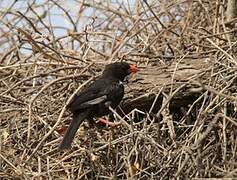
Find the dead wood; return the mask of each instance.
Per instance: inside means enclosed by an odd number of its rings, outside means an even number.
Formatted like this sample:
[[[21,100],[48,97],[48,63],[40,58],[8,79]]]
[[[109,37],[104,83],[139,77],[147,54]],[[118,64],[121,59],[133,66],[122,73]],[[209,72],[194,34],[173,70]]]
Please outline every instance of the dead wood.
[[[236,139],[237,114],[236,107],[237,82],[236,75],[237,63],[235,49],[237,45],[236,41],[230,37],[236,33],[236,26],[228,27],[229,22],[234,25],[235,19],[228,22],[225,15],[227,6],[226,1],[118,1],[60,1],[50,0],[42,2],[34,1],[15,1],[2,3],[0,14],[0,153],[0,179],[171,179],[210,178],[232,178],[237,176]],[[73,95],[97,76],[106,64],[121,60],[137,64],[141,70],[137,75],[130,78],[123,101],[115,111],[111,109],[113,119],[120,125],[114,128],[104,127],[91,127],[85,122],[78,131],[72,150],[60,153],[57,148],[71,116],[66,107]]]

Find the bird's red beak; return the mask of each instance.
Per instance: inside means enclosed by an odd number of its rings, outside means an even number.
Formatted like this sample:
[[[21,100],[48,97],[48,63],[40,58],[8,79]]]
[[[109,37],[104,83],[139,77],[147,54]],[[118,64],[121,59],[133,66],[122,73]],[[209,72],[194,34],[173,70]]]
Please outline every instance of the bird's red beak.
[[[136,65],[130,65],[129,72],[131,73],[135,73],[140,70],[138,68]]]

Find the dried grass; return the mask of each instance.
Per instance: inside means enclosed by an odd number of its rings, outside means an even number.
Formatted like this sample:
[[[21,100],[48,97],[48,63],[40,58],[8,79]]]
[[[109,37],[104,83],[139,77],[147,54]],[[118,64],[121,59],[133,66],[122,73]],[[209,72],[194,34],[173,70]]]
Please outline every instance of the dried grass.
[[[132,5],[111,3],[104,1],[72,1],[76,8],[70,8],[58,1],[49,0],[42,4],[38,4],[34,1],[26,3],[26,7],[20,7],[16,0],[9,7],[1,9],[0,30],[1,34],[0,67],[0,118],[1,126],[0,177],[7,179],[135,179],[185,179],[211,177],[220,178],[237,177],[236,154],[237,150],[236,133],[237,120],[236,111],[236,42],[229,36],[237,30],[227,28],[225,22],[225,6],[224,1],[154,1],[138,1]],[[164,92],[162,87],[157,87],[164,98],[162,103],[162,107],[156,115],[144,111],[141,123],[132,123],[132,113],[115,119],[123,123],[117,128],[88,128],[86,123],[81,127],[74,141],[73,149],[62,154],[56,150],[61,139],[60,128],[64,128],[69,121],[70,114],[65,108],[73,94],[98,75],[104,64],[123,59],[130,62],[135,62],[146,71],[146,67],[162,66],[175,61],[179,62],[184,58],[196,59],[205,58],[211,58],[212,62],[207,70],[210,74],[208,79],[190,80],[186,82],[179,82],[178,87],[172,86],[169,93]],[[173,96],[190,84],[194,90],[198,90],[200,94],[189,106],[182,109],[182,114],[177,118],[169,107]],[[49,8],[57,8],[70,25],[67,35],[59,37],[52,32],[58,28],[65,29],[65,27],[57,27],[46,19],[53,15]],[[85,12],[89,8],[97,11],[84,20]],[[161,114],[164,119],[159,119]],[[128,93],[133,94],[132,89]],[[175,121],[181,119],[180,123]],[[191,123],[186,122],[191,119]]]

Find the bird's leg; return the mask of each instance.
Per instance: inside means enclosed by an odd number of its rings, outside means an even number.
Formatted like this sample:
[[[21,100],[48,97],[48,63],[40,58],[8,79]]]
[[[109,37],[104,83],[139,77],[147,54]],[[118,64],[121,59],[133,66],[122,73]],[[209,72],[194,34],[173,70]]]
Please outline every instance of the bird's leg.
[[[114,122],[110,122],[108,119],[104,118],[99,118],[96,122],[97,124],[101,124],[107,126],[109,126],[113,127],[118,125],[121,123],[116,122],[118,123]]]
[[[121,123],[118,123],[112,122],[105,118],[100,118],[95,122],[98,124],[104,125],[105,126],[109,126],[113,127],[118,125]],[[105,106],[109,108],[112,102],[111,101],[107,101],[106,103],[105,101]]]

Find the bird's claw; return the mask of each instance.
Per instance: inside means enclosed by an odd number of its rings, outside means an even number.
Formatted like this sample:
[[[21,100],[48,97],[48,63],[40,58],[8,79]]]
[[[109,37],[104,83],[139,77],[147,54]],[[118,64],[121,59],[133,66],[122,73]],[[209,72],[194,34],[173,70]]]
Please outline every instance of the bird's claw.
[[[114,122],[111,122],[104,118],[99,118],[96,122],[97,124],[101,124],[106,126],[115,127],[116,126],[121,124],[117,122],[118,123]]]

